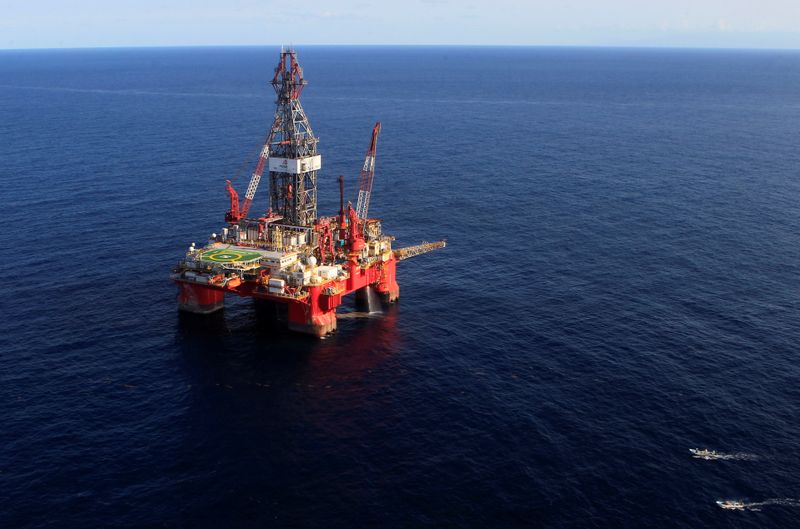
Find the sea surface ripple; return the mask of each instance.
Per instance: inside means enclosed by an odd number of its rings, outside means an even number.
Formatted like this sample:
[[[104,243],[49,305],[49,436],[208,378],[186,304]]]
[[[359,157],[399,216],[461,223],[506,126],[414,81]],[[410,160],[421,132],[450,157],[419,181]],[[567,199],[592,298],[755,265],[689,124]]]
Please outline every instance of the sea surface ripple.
[[[169,270],[193,240],[200,244],[224,223],[226,177],[242,189],[275,108],[271,80],[276,48],[131,49],[0,52],[0,176],[2,180],[4,291],[0,304],[0,527],[632,527],[800,527],[800,383],[797,349],[800,342],[800,56],[797,52],[525,48],[299,48],[308,84],[302,97],[325,160],[319,182],[321,212],[337,211],[337,176],[343,173],[351,196],[373,122],[383,122],[371,209],[400,246],[447,237],[447,249],[401,263],[401,301],[377,317],[342,317],[337,335],[318,342],[271,328],[246,300],[229,299],[224,314],[200,320],[178,315]],[[694,447],[758,455],[757,460],[698,461],[687,450]],[[744,498],[761,510],[730,511],[715,504],[718,499]]]

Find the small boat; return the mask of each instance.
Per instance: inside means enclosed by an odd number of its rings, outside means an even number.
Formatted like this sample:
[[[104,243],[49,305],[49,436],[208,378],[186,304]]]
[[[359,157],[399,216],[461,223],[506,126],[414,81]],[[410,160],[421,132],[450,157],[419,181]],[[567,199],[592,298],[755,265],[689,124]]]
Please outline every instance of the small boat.
[[[745,510],[747,506],[744,502],[733,500],[717,500],[716,502],[721,508],[731,510]]]
[[[713,450],[701,449],[696,448],[692,448],[688,450],[694,455],[694,457],[703,459],[707,460],[718,459],[723,455]]]

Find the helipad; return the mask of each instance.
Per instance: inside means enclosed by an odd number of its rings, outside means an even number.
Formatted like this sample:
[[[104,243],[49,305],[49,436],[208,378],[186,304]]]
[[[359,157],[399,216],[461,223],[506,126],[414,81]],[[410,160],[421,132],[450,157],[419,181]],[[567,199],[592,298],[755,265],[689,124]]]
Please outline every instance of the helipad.
[[[216,248],[200,252],[199,257],[200,260],[216,263],[231,263],[244,264],[256,261],[263,257],[264,253],[252,248],[248,248],[232,246],[221,248]]]

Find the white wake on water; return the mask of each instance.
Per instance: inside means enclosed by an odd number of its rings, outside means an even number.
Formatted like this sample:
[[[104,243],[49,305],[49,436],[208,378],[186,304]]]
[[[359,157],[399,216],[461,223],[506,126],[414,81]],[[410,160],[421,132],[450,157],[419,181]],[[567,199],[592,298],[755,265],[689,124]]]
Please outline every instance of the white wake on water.
[[[708,460],[730,460],[753,461],[761,459],[759,455],[743,452],[737,452],[727,453],[704,449],[692,448],[688,450],[692,453],[693,458]]]
[[[376,317],[380,315],[380,313],[372,312],[356,311],[354,312],[347,312],[337,313],[336,317],[340,319],[348,319],[371,318]]]
[[[774,498],[758,502],[746,502],[738,500],[717,500],[716,502],[721,508],[729,510],[752,511],[761,511],[762,507],[774,505],[794,507],[800,507],[800,500],[789,498]]]

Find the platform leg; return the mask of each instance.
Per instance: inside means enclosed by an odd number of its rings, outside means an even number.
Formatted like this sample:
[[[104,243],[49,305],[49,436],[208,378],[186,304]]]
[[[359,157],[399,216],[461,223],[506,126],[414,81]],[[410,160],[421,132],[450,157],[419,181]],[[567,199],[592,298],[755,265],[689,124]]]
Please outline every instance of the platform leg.
[[[222,291],[194,284],[184,283],[178,283],[179,287],[179,291],[177,299],[179,310],[192,313],[201,314],[209,314],[224,308],[224,292]]]
[[[293,331],[311,335],[318,337],[322,337],[336,330],[337,324],[336,315],[336,311],[332,310],[324,312],[320,311],[313,314],[308,305],[301,303],[290,303],[288,313],[288,328]]]
[[[383,264],[381,278],[375,289],[383,301],[389,303],[394,302],[399,299],[399,286],[396,280],[396,260],[393,258]]]
[[[308,289],[309,295],[306,301],[290,301],[288,308],[288,328],[293,331],[320,337],[336,331],[337,326],[336,311],[336,306],[321,306],[321,287],[312,286]]]

